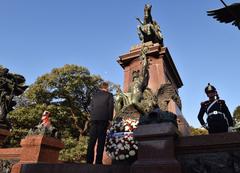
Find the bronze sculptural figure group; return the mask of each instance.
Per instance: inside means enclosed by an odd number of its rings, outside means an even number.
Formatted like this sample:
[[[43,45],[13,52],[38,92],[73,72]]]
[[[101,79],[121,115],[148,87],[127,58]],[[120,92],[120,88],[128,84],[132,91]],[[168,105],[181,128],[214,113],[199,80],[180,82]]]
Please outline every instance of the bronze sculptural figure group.
[[[132,110],[136,110],[140,115],[140,124],[144,124],[154,122],[173,122],[177,127],[176,119],[176,115],[161,109],[162,108],[159,108],[157,95],[153,93],[151,89],[146,86],[148,86],[149,78],[149,60],[147,56],[147,55],[149,48],[144,44],[143,44],[140,52],[139,59],[141,62],[141,66],[142,66],[140,70],[134,71],[132,73],[132,81],[130,85],[129,89],[127,93],[123,93],[120,88],[118,88],[115,99],[115,103],[116,117],[124,117],[129,114],[129,110],[128,109]]]
[[[142,113],[150,111],[155,104],[157,103],[153,101],[153,100],[149,95],[153,95],[150,90],[151,89],[147,88],[149,79],[149,69],[148,71],[149,65],[149,61],[146,55],[148,51],[148,47],[147,47],[143,45],[139,58],[141,61],[142,66],[141,71],[137,70],[132,72],[132,81],[129,88],[127,93],[123,93],[120,88],[118,90],[116,96],[116,102],[115,107],[117,114],[121,112],[119,111],[124,111],[125,108],[131,105],[133,105],[138,111]],[[146,95],[148,95],[149,96],[147,98]]]
[[[13,100],[14,96],[18,96],[22,94],[27,88],[27,87],[29,87],[24,85],[25,81],[25,78],[21,75],[17,74],[9,73],[9,70],[6,68],[0,67],[0,126],[7,129],[11,128],[11,124],[9,122],[7,118],[7,114],[11,111],[13,110],[13,108],[16,104],[17,103]]]

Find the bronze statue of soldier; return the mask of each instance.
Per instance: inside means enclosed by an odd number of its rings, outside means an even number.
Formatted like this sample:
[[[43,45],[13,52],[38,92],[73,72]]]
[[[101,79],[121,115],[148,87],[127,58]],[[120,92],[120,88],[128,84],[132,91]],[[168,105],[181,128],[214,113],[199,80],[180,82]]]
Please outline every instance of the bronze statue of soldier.
[[[143,46],[142,50],[141,48],[141,53],[139,58],[142,62],[142,68],[141,72],[137,71],[134,71],[133,74],[133,80],[130,86],[131,98],[131,103],[138,107],[140,103],[142,98],[143,98],[143,93],[146,88],[147,88],[149,79],[149,72],[148,70],[149,66],[149,62],[146,55],[148,51],[148,47]]]
[[[198,115],[198,119],[203,127],[207,129],[210,134],[213,133],[219,133],[231,131],[233,124],[233,120],[228,108],[224,100],[219,99],[219,97],[216,88],[208,83],[208,86],[205,88],[205,92],[209,99],[210,100],[205,101],[201,103],[201,107]],[[207,114],[207,123],[205,122],[203,118],[205,113]]]

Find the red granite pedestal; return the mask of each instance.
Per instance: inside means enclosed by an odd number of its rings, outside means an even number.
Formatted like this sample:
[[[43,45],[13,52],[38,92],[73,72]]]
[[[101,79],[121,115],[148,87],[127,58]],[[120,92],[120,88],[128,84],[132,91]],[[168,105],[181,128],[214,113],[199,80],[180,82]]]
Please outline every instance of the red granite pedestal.
[[[139,144],[138,157],[137,161],[133,164],[131,169],[131,173],[158,173],[156,172],[163,173],[181,173],[181,169],[180,164],[176,159],[175,152],[175,140],[179,133],[178,129],[171,123],[159,123],[161,124],[139,125],[134,134],[135,138],[138,140]]]
[[[10,135],[10,131],[5,129],[0,129],[0,147],[1,147],[3,143],[7,136],[8,137]]]
[[[64,144],[59,140],[55,138],[38,135],[34,136],[28,136],[25,138],[21,140],[22,152],[21,150],[20,162],[16,164],[12,167],[12,172],[10,173],[20,173],[21,168],[22,164],[33,163],[57,163],[61,162],[58,159],[59,155],[59,151],[64,148]]]

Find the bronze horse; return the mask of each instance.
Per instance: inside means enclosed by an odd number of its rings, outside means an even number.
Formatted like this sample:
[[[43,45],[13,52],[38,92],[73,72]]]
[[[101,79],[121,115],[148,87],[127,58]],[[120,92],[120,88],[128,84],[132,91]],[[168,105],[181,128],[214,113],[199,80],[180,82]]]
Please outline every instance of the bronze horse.
[[[152,18],[151,11],[152,5],[146,4],[144,8],[144,22],[142,22],[139,18],[135,18],[140,22],[140,24],[137,29],[138,29],[138,33],[139,37],[142,42],[143,43],[147,43],[145,42],[152,41],[154,43],[159,43],[163,45],[163,38],[161,33],[160,28],[156,21],[155,22]]]

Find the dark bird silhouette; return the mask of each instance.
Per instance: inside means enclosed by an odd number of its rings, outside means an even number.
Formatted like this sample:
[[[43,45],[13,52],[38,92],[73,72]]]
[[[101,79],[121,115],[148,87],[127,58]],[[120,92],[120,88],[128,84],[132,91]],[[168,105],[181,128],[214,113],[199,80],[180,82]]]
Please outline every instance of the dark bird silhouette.
[[[212,16],[218,21],[222,23],[233,23],[231,24],[237,26],[240,31],[240,3],[235,3],[230,5],[226,5],[223,1],[224,0],[221,0],[225,7],[223,8],[218,9],[209,11],[207,11],[208,16]]]

